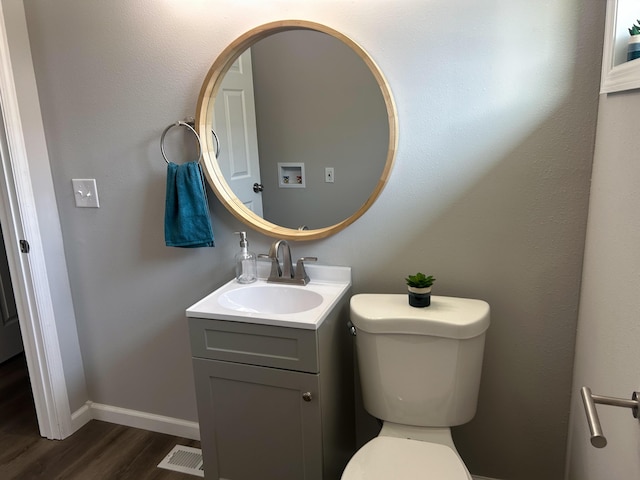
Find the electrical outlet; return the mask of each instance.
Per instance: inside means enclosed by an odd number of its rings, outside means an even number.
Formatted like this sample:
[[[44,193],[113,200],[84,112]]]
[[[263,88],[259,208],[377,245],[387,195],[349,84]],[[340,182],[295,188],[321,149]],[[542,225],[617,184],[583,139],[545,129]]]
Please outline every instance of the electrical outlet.
[[[74,194],[76,207],[88,207],[99,208],[99,202],[96,183],[95,179],[72,179],[72,183]]]
[[[332,167],[326,167],[325,170],[325,183],[334,183],[334,168]]]

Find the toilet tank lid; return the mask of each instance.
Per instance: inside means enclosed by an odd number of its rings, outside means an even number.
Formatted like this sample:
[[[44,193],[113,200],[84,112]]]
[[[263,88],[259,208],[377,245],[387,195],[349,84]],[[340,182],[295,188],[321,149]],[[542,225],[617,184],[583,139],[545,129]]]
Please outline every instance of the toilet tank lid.
[[[456,339],[466,339],[475,337],[485,332],[490,324],[490,308],[487,302],[480,300],[454,297],[432,296],[430,306],[422,308],[410,307],[406,294],[357,294],[350,299],[351,319],[356,328],[371,333],[381,334],[385,333],[427,335]]]

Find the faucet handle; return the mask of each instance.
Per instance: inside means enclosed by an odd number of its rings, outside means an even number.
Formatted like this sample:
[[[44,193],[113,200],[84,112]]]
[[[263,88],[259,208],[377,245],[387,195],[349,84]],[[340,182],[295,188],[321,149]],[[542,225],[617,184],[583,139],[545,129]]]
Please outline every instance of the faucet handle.
[[[304,286],[311,280],[305,270],[304,263],[306,261],[318,261],[317,257],[302,257],[297,260],[295,272],[295,279],[300,281]]]

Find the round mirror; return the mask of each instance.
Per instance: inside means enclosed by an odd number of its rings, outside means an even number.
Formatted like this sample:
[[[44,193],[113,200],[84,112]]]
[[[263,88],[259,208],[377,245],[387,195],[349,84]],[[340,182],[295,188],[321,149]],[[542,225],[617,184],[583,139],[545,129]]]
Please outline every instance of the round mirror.
[[[258,231],[273,237],[297,240],[310,240],[326,237],[354,222],[371,206],[386,184],[395,156],[397,140],[397,124],[395,108],[389,88],[381,72],[366,52],[343,34],[320,24],[305,21],[289,20],[270,23],[253,29],[237,39],[222,52],[209,71],[201,89],[197,109],[196,127],[202,141],[204,170],[210,185],[220,200],[234,216]]]

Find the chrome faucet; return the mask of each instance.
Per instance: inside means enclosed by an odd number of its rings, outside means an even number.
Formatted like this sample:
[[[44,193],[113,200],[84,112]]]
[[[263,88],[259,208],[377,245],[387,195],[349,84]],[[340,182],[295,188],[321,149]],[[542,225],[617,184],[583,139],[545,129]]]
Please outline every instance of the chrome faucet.
[[[302,257],[297,260],[295,270],[293,265],[290,246],[286,240],[283,239],[274,241],[270,248],[269,255],[262,254],[257,257],[262,258],[268,258],[271,262],[271,270],[267,282],[284,283],[300,285],[306,285],[310,280],[304,266],[304,261],[317,261],[317,257]],[[282,259],[282,268],[278,255],[280,250],[283,250]]]
[[[268,256],[272,259],[272,267],[269,281],[273,281],[272,278],[283,278],[285,279],[293,277],[293,269],[290,246],[286,240],[277,240],[272,243]],[[282,269],[280,268],[280,264],[278,254],[281,247],[283,251],[282,262]]]

